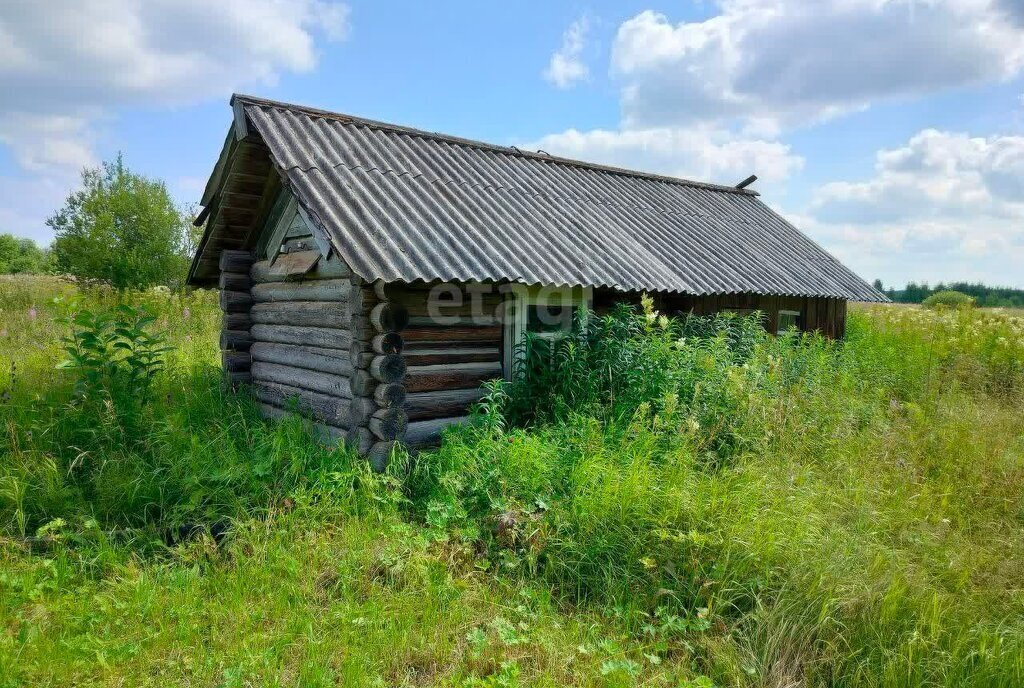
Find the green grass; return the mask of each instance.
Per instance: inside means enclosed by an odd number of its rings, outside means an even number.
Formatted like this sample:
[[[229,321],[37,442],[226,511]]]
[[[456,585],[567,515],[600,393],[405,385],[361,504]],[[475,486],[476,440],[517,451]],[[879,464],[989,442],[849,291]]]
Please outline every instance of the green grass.
[[[375,476],[345,450],[319,446],[300,423],[266,424],[246,398],[222,392],[216,370],[218,314],[212,295],[128,294],[154,311],[176,348],[141,412],[97,415],[72,395],[72,375],[53,368],[61,358],[54,294],[75,297],[76,288],[52,280],[0,278],[0,622],[0,685],[426,685],[1012,686],[1024,683],[1024,323],[1008,311],[932,311],[883,307],[852,309],[847,343],[762,335],[755,323],[729,320],[659,324],[658,317],[627,313],[591,324],[597,347],[566,341],[519,385],[492,388],[480,424],[449,433],[440,450],[398,461],[389,475]],[[219,546],[208,535],[170,548],[161,541],[168,527],[225,520],[233,527]],[[93,291],[80,297],[94,309],[114,305],[118,295]]]

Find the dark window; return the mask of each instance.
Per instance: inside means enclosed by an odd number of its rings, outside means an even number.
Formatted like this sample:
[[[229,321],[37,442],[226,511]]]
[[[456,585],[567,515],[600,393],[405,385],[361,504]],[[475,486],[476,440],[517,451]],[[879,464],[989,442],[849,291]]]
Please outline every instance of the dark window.
[[[528,306],[526,328],[530,332],[545,334],[563,332],[571,330],[577,307],[564,305],[546,305],[532,304]]]
[[[782,310],[778,311],[777,328],[777,333],[782,334],[794,328],[798,330],[802,330],[802,319],[800,311]]]

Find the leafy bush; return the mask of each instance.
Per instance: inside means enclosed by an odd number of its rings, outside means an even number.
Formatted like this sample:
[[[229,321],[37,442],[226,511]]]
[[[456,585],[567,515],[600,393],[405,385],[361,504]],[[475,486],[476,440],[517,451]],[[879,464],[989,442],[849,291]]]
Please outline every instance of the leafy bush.
[[[176,286],[183,282],[187,265],[187,250],[191,230],[188,218],[173,202],[163,182],[146,178],[129,170],[119,155],[113,162],[105,162],[101,168],[85,169],[82,174],[82,189],[69,195],[63,207],[46,221],[56,234],[52,250],[56,270],[84,281],[99,281],[118,289],[145,288],[156,284]]]
[[[69,305],[70,314],[61,320],[73,331],[61,340],[68,358],[59,364],[58,368],[75,371],[78,375],[76,391],[80,396],[91,401],[108,400],[142,402],[147,400],[153,377],[164,368],[164,355],[173,349],[165,345],[166,336],[149,330],[156,319],[144,308],[121,304],[109,311],[92,312],[73,303]]]
[[[975,300],[971,297],[961,292],[953,290],[944,290],[933,293],[922,301],[924,307],[933,309],[941,307],[958,308],[970,307],[974,305]]]

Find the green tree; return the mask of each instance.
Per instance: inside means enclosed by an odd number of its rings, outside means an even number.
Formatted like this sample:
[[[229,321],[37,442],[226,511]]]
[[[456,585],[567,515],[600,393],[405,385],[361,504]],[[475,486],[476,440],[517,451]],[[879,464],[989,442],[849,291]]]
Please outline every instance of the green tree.
[[[0,234],[0,274],[16,274],[20,273],[39,274],[46,272],[49,260],[48,252],[36,245],[30,238],[19,238],[9,234]]]
[[[68,196],[64,206],[46,222],[56,233],[53,251],[55,269],[81,279],[107,282],[117,288],[142,288],[158,284],[173,285],[182,282],[187,263],[186,250],[188,218],[173,202],[163,182],[129,171],[120,153],[114,161],[103,163],[101,167],[85,169],[82,174],[82,188]]]

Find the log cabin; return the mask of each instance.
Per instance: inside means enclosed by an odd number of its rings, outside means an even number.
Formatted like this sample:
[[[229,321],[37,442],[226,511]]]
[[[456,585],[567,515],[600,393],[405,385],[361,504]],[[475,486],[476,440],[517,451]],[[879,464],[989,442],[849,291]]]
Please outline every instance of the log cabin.
[[[415,448],[436,442],[444,426],[464,422],[484,380],[514,375],[517,347],[529,330],[550,336],[569,326],[575,309],[605,310],[615,302],[649,292],[665,313],[761,312],[771,332],[794,328],[842,338],[848,301],[882,301],[886,298],[766,205],[745,184],[730,187],[593,164],[237,94],[231,100],[234,119],[205,190],[197,223],[206,227],[187,279],[194,286],[219,288],[223,319],[221,344],[224,373],[233,384],[247,384],[269,418],[296,411],[311,418],[328,439],[349,442],[381,469],[398,441]]]

